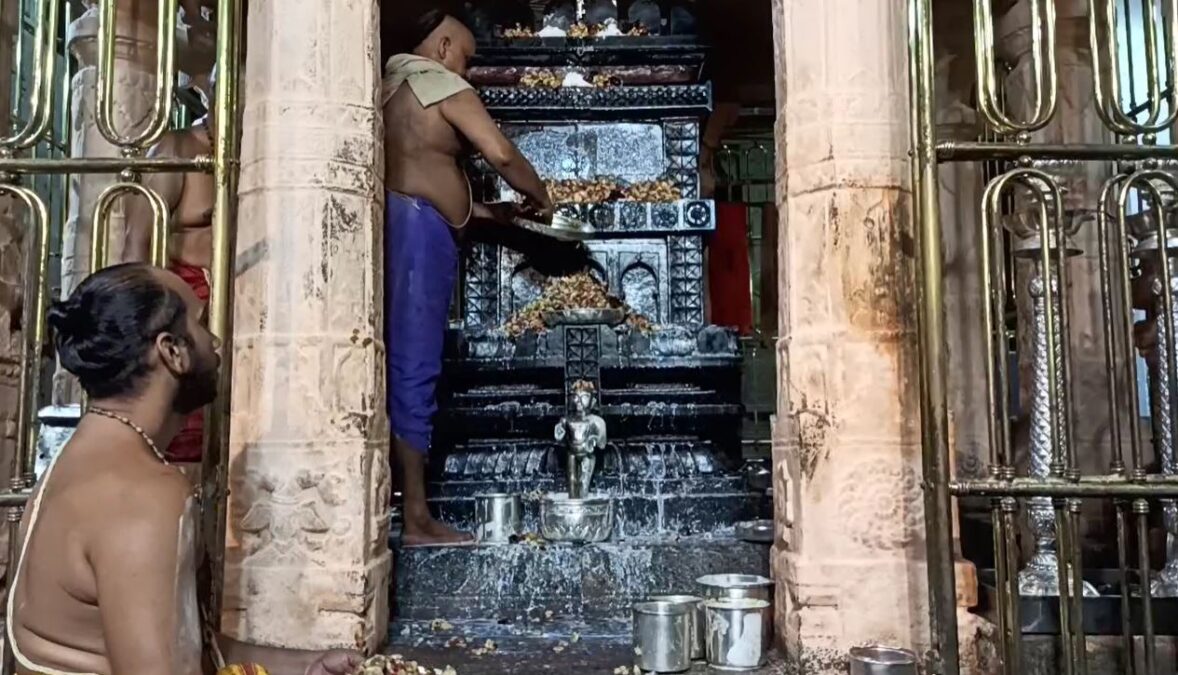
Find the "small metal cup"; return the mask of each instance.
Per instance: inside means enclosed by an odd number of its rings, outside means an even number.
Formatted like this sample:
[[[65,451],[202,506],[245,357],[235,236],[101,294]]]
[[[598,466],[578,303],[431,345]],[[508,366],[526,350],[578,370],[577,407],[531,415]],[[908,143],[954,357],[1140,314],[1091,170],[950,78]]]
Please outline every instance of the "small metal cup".
[[[691,626],[690,630],[692,637],[690,653],[692,660],[701,660],[705,658],[705,628],[706,621],[704,607],[704,601],[701,597],[689,595],[663,595],[650,597],[651,602],[663,602],[688,605],[692,610],[689,617]]]
[[[717,670],[735,671],[754,670],[765,665],[771,641],[771,610],[769,601],[747,598],[727,598],[706,601],[707,639],[706,643],[707,661],[710,667]]]
[[[518,534],[521,526],[522,507],[519,495],[499,494],[488,494],[475,497],[475,533],[479,543],[490,544],[505,544],[510,542],[510,538]]]
[[[633,640],[637,666],[643,671],[661,673],[674,673],[688,670],[691,666],[692,618],[694,612],[689,604],[651,601],[634,604],[633,610]]]

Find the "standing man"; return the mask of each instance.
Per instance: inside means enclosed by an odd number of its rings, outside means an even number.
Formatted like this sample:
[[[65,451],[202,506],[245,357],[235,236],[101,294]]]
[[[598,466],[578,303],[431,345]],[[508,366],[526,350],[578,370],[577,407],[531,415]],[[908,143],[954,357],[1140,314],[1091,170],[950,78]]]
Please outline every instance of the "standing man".
[[[475,204],[462,164],[471,146],[522,196],[533,218],[550,223],[554,205],[535,169],[502,133],[464,76],[476,46],[473,34],[454,15],[436,7],[411,12],[412,16],[395,23],[398,30],[384,74],[382,97],[386,136],[385,293],[385,337],[388,347],[388,410],[392,430],[393,455],[399,464],[404,502],[404,545],[459,543],[470,538],[433,519],[427,509],[424,471],[437,408],[436,385],[442,369],[443,341],[458,270],[459,249],[456,238],[473,218],[507,220],[484,205]]]
[[[215,196],[213,177],[205,172],[186,173],[152,173],[144,175],[143,184],[160,195],[170,212],[169,269],[185,281],[202,302],[208,302],[210,294],[209,270],[212,262],[212,218]],[[212,155],[216,129],[212,105],[216,74],[215,66],[209,77],[205,103],[210,113],[187,129],[170,131],[148,152],[149,157],[192,159],[204,155]],[[191,414],[166,451],[169,460],[182,465],[191,478],[195,480],[201,458],[203,442],[203,409],[197,409]],[[149,261],[152,226],[152,212],[145,199],[138,198],[127,201],[127,224],[126,261]]]

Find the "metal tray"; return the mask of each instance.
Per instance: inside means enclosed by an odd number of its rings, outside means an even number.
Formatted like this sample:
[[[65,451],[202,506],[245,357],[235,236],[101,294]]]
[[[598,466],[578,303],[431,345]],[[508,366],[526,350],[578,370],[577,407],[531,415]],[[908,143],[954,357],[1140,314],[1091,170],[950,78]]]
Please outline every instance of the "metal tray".
[[[593,309],[574,309],[543,313],[542,318],[545,324],[550,327],[562,326],[593,325],[617,326],[625,320],[625,311],[619,308],[595,308]]]
[[[522,218],[515,218],[513,222],[518,226],[529,231],[562,241],[584,241],[594,237],[597,233],[593,228],[582,222],[561,214],[556,214],[551,225],[547,225],[534,221]]]

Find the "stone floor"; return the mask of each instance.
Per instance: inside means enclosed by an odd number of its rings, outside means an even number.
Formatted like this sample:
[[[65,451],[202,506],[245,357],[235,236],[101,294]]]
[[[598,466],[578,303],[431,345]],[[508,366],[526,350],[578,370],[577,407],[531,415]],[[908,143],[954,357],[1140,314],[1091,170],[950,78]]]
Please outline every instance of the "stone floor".
[[[596,620],[591,627],[581,623],[553,618],[522,625],[491,622],[466,621],[453,624],[446,622],[395,622],[391,629],[389,653],[398,654],[430,669],[452,667],[460,675],[486,675],[508,673],[519,675],[558,673],[562,675],[610,675],[632,667],[633,661],[628,622],[603,623]],[[764,669],[747,672],[757,675],[783,675],[789,671],[780,658],[772,658]],[[713,672],[701,662],[691,669],[691,673]],[[493,649],[487,650],[487,640],[493,642]]]
[[[469,649],[450,649],[424,646],[418,647],[390,648],[389,652],[399,654],[426,667],[443,669],[450,665],[459,675],[500,675],[504,673],[523,675],[558,673],[562,675],[611,675],[632,664],[629,643],[588,643],[577,645],[570,645],[559,653],[554,652],[554,648],[530,650],[506,650],[478,656]],[[788,671],[779,658],[772,658],[766,667],[755,671],[744,671],[752,675],[785,675]],[[699,662],[688,673],[718,672]]]

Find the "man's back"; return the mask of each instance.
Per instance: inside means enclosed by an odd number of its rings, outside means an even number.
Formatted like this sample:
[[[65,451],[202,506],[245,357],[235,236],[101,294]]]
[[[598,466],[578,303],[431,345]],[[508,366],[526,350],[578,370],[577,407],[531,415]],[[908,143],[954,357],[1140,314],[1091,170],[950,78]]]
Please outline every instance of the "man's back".
[[[87,418],[38,488],[22,521],[20,536],[26,546],[16,582],[9,588],[13,596],[12,632],[22,660],[21,673],[54,670],[77,673],[109,673],[116,670],[118,655],[107,654],[108,632],[138,630],[143,617],[130,614],[111,616],[118,604],[106,601],[112,594],[157,593],[163,596],[152,601],[167,605],[174,621],[175,647],[170,659],[175,673],[200,673],[200,637],[195,608],[182,607],[195,599],[195,581],[191,487],[176,470],[163,466],[137,448],[111,448],[112,444],[134,444],[134,437],[100,433]],[[146,579],[120,564],[121,558],[150,557],[167,569]],[[174,563],[158,559],[161,551],[171,552]]]
[[[459,136],[443,114],[441,104],[425,108],[419,102],[409,86],[402,86],[390,99],[384,110],[386,134],[385,143],[386,173],[385,183],[387,190],[428,199],[451,224],[461,224],[467,219],[470,209],[470,194],[467,179],[460,165],[460,157],[464,148]],[[460,95],[474,96],[473,92]]]

